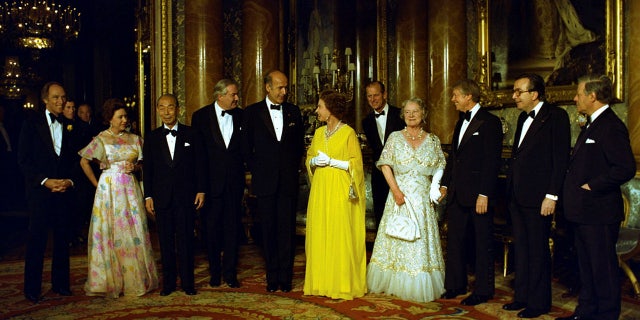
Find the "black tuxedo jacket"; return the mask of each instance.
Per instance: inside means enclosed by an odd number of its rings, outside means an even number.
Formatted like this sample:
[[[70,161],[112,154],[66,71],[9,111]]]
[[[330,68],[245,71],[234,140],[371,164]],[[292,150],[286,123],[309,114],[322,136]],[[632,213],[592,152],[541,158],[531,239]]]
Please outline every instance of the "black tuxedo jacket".
[[[301,161],[304,150],[304,130],[300,111],[297,106],[286,102],[282,104],[283,122],[283,130],[280,142],[277,139],[275,131],[269,112],[267,102],[264,100],[248,106],[245,110],[243,125],[245,131],[244,154],[247,165],[252,174],[252,193],[258,196],[265,196],[274,195],[278,190],[278,184],[283,188],[279,190],[281,195],[287,195],[296,196],[299,190],[299,172],[301,165]]]
[[[192,116],[192,126],[199,136],[206,151],[207,166],[209,185],[209,194],[213,197],[219,197],[224,191],[225,185],[229,185],[233,188],[243,189],[245,185],[245,170],[242,153],[243,131],[242,123],[243,115],[243,109],[237,108],[227,111],[225,116],[232,116],[233,122],[233,130],[228,149],[225,145],[215,111],[214,103],[198,109]]]
[[[635,176],[636,165],[630,145],[628,131],[624,124],[609,107],[587,128],[580,133],[572,152],[564,184],[564,210],[566,218],[570,221],[583,224],[607,224],[618,223],[623,220],[623,203],[621,195],[620,186]],[[585,182],[589,185],[591,191],[580,188]]]
[[[22,170],[25,178],[27,196],[28,200],[38,202],[49,198],[53,193],[41,183],[45,178],[60,179],[73,179],[74,167],[78,165],[77,160],[78,143],[76,135],[77,131],[65,118],[62,125],[62,138],[60,155],[56,155],[45,111],[39,110],[28,117],[22,127],[19,141],[18,158],[18,163]]]
[[[452,143],[453,147],[449,155],[441,183],[442,186],[446,186],[449,199],[456,199],[463,206],[475,206],[478,195],[483,194],[490,199],[489,205],[494,205],[491,199],[495,199],[495,191],[500,165],[503,133],[500,119],[484,109],[480,109],[473,118],[469,124],[460,142],[458,144],[461,127],[464,119],[457,120]]]
[[[171,157],[163,126],[151,131],[145,138],[143,149],[143,177],[145,198],[149,197],[153,198],[155,209],[169,208],[172,200],[178,201],[174,205],[193,208],[196,193],[206,192],[206,174],[205,159],[200,139],[191,127],[178,123],[178,127],[173,160]]]
[[[563,201],[561,193],[564,179],[568,163],[570,146],[570,126],[567,113],[559,107],[544,103],[529,128],[524,139],[518,148],[518,143],[523,124],[528,116],[524,111],[519,115],[507,178],[507,187],[509,199],[525,207],[540,207],[546,194],[557,195]]]
[[[406,126],[403,120],[400,116],[400,109],[396,107],[389,105],[385,130],[384,142],[381,142],[380,140],[377,128],[376,119],[373,111],[368,114],[362,121],[363,130],[367,139],[367,143],[372,151],[372,158],[375,163],[379,158],[387,139],[391,132],[397,131],[402,129]]]

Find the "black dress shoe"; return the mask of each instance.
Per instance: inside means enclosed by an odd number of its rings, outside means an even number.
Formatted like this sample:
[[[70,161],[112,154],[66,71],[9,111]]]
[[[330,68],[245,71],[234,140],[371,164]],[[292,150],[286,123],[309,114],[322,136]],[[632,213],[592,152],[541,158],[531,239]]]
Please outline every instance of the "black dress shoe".
[[[472,294],[471,295],[461,301],[462,306],[463,305],[470,306],[474,306],[483,303],[487,302],[489,299],[489,297],[480,295]]]
[[[72,296],[72,294],[71,290],[63,288],[52,288],[52,291],[62,296]]]
[[[272,293],[277,291],[278,287],[278,285],[276,284],[268,284],[266,288],[267,293],[268,292],[271,292]]]
[[[548,313],[544,311],[527,308],[524,309],[517,314],[519,318],[536,318],[542,315]]]
[[[448,290],[443,294],[441,295],[441,299],[453,299],[460,295],[464,294],[466,292],[462,292],[462,290]]]
[[[231,288],[240,288],[241,285],[237,279],[231,279],[229,280],[225,280],[225,283]]]
[[[184,289],[185,294],[188,295],[196,295],[197,293],[197,291],[193,288],[186,288],[188,289]]]
[[[502,308],[505,310],[512,311],[518,310],[526,308],[526,303],[524,303],[515,301],[510,303],[504,304]]]
[[[281,283],[280,288],[281,291],[286,293],[287,292],[291,292],[292,288],[292,285],[290,284],[282,284]]]
[[[219,287],[221,284],[220,279],[219,281],[219,277],[216,281],[216,279],[212,279],[209,281],[209,285],[212,287]]]
[[[593,319],[589,317],[572,314],[573,315],[571,315],[567,317],[558,317],[554,319],[558,320],[588,320]]]
[[[40,296],[39,295],[29,294],[25,294],[25,298],[29,301],[35,304],[39,303],[41,300]]]
[[[176,290],[172,288],[163,288],[160,292],[160,296],[165,296],[169,295]]]

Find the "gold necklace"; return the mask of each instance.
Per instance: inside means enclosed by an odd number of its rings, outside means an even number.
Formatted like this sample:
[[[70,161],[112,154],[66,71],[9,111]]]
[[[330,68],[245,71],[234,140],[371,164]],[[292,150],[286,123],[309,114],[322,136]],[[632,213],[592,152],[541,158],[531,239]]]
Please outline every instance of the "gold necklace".
[[[327,123],[327,130],[325,132],[325,136],[327,139],[331,136],[339,129],[341,122],[341,120],[339,120],[339,121],[336,125],[333,130],[329,130],[329,127]]]
[[[414,136],[409,133],[406,127],[405,127],[404,131],[405,131],[406,136],[410,138],[412,141],[419,140],[422,138],[423,132],[424,132],[422,128],[420,128],[420,130],[417,136]]]

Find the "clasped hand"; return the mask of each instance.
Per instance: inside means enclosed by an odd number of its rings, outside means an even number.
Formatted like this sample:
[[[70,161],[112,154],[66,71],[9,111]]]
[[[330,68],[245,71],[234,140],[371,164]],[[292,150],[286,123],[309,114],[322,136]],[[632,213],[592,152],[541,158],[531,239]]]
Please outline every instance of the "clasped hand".
[[[321,151],[318,151],[318,155],[315,157],[311,159],[310,164],[311,166],[322,167],[329,165],[330,161],[331,160],[329,156]]]

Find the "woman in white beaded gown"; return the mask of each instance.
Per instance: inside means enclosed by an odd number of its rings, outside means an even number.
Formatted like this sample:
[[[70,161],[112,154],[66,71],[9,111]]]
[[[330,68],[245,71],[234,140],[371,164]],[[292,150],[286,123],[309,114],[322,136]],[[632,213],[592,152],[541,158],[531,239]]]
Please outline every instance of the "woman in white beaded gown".
[[[390,187],[390,191],[386,203],[384,213],[379,226],[370,262],[367,268],[367,282],[370,293],[384,293],[397,296],[402,299],[420,302],[427,302],[439,298],[444,292],[444,272],[445,268],[440,241],[437,217],[432,203],[440,197],[439,184],[445,165],[445,159],[438,137],[433,134],[425,132],[423,128],[427,115],[425,104],[420,98],[414,98],[404,101],[401,114],[406,124],[405,129],[391,133],[385,145],[377,166],[383,173]],[[407,206],[407,198],[417,217],[421,237],[413,241],[406,241],[386,235],[385,230],[396,205]]]

